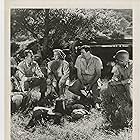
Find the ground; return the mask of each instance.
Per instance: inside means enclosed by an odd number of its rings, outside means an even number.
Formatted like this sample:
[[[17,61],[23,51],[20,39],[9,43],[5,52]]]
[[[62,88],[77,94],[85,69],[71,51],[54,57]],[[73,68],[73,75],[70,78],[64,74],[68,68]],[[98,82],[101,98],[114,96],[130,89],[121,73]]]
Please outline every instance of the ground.
[[[132,129],[130,128],[125,128],[122,130],[120,130],[116,133],[115,131],[107,130],[104,129],[105,120],[100,111],[95,110],[97,109],[92,109],[90,113],[90,115],[86,116],[83,118],[77,121],[73,122],[68,121],[68,118],[64,117],[61,125],[55,125],[50,122],[49,122],[44,126],[39,125],[37,126],[33,129],[27,131],[26,129],[25,131],[25,127],[28,123],[30,118],[31,118],[31,114],[26,115],[28,116],[24,116],[20,113],[17,113],[12,116],[11,121],[11,140],[132,140]],[[69,93],[69,98],[71,97]]]

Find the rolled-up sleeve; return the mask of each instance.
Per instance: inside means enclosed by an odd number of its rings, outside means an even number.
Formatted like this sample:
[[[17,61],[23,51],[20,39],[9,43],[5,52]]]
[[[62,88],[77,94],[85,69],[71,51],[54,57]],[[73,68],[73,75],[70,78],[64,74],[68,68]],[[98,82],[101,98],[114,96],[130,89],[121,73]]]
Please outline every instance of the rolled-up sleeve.
[[[44,77],[44,75],[41,70],[37,62],[36,65],[35,72],[38,77]]]
[[[103,69],[103,65],[101,59],[98,59],[96,63],[96,71],[98,71],[102,69]]]
[[[75,68],[80,69],[80,56],[78,56],[75,63]]]

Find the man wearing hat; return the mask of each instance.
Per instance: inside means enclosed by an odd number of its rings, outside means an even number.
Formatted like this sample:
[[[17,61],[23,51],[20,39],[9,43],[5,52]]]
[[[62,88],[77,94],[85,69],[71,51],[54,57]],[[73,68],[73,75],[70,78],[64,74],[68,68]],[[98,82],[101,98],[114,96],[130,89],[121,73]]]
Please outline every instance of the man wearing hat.
[[[100,92],[102,96],[102,107],[105,112],[106,116],[106,117],[111,123],[113,127],[118,128],[126,126],[128,126],[132,119],[132,72],[133,64],[132,60],[129,60],[129,53],[125,50],[119,50],[114,57],[115,61],[116,61],[112,71],[113,72],[113,76],[112,78],[104,87]]]
[[[19,63],[18,68],[19,77],[21,81],[21,86],[23,91],[28,91],[28,90],[38,86],[40,87],[41,97],[43,98],[45,96],[46,86],[46,79],[44,78],[44,74],[42,73],[40,68],[37,62],[35,61],[34,60],[34,56],[32,51],[30,50],[25,50],[24,55],[25,55],[25,59]]]
[[[109,85],[119,87],[121,87],[116,89],[122,90],[117,92],[122,93],[124,92],[126,93],[125,95],[128,102],[131,103],[132,101],[132,83],[133,75],[132,77],[133,64],[132,60],[129,59],[129,53],[125,50],[119,50],[114,57],[116,61],[116,65],[113,68],[113,73],[114,73],[112,78],[110,82],[109,81]]]
[[[67,80],[68,82],[69,74],[69,64],[65,59],[66,55],[64,53],[61,49],[55,49],[53,50],[54,56],[54,60],[53,60],[49,62],[48,63],[48,74],[52,75],[53,77],[53,83],[56,88],[56,90],[59,95],[60,96],[64,94],[65,87]]]

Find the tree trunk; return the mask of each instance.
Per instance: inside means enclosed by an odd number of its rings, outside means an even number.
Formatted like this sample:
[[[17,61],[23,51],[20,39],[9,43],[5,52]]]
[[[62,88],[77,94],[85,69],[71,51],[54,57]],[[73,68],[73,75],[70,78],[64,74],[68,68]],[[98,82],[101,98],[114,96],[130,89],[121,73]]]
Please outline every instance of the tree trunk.
[[[49,26],[49,9],[45,9],[45,30],[43,40],[43,48],[46,49],[44,48],[48,47],[48,39],[50,27]]]

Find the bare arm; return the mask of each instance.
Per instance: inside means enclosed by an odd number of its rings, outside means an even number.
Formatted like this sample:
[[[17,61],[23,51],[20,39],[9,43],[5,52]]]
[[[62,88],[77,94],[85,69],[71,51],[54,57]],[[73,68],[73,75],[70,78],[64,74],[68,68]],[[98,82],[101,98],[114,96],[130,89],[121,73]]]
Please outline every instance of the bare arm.
[[[69,64],[67,63],[66,62],[63,66],[63,74],[61,78],[62,81],[66,81],[69,76],[69,72],[70,72],[69,68]]]
[[[77,74],[78,78],[80,81],[82,85],[84,85],[83,81],[83,77],[82,77],[80,64],[81,62],[80,63],[81,58],[79,57],[76,59],[75,66],[77,70]]]
[[[109,82],[111,86],[112,85],[119,85],[124,84],[122,85],[131,84],[132,83],[132,79],[127,79],[119,81],[112,80]]]
[[[69,68],[69,64],[68,63],[64,63],[62,67],[63,71],[63,74],[61,78],[60,79],[59,84],[60,86],[64,85],[69,76],[70,71]]]
[[[83,86],[84,86],[83,78],[81,74],[81,70],[79,69],[77,69],[77,74],[78,78]]]
[[[95,85],[93,84],[97,83],[98,80],[101,76],[101,70],[99,69],[97,70],[96,71],[96,76],[91,79],[91,85]]]
[[[36,67],[35,72],[38,77],[44,77],[44,75],[41,70],[38,64],[39,63],[36,63]]]
[[[90,83],[88,87],[88,90],[90,90],[95,83],[97,83],[98,80],[101,76],[101,70],[103,67],[102,62],[103,61],[99,60],[96,62],[95,69],[95,75],[93,75],[93,78],[92,78]]]

